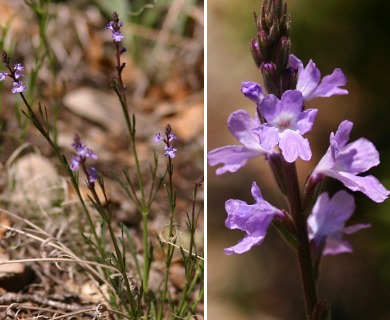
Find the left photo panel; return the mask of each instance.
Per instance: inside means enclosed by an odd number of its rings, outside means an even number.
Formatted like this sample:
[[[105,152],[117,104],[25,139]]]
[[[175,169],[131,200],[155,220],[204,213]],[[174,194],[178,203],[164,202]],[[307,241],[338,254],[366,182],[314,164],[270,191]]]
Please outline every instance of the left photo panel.
[[[105,0],[84,1],[0,0],[0,318],[8,319],[205,319],[204,209],[204,1],[173,0],[151,1]]]

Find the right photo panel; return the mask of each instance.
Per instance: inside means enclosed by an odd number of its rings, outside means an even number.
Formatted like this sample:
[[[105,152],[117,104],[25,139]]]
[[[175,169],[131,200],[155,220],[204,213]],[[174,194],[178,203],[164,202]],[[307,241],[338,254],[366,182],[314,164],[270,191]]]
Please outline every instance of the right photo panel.
[[[230,1],[208,0],[207,49],[207,113],[208,137],[207,171],[208,195],[207,199],[208,251],[208,319],[305,319],[309,320],[326,319],[341,320],[390,319],[390,204],[387,200],[390,193],[390,136],[387,125],[390,119],[390,62],[390,29],[386,4],[378,1],[341,0],[337,1],[257,0]]]

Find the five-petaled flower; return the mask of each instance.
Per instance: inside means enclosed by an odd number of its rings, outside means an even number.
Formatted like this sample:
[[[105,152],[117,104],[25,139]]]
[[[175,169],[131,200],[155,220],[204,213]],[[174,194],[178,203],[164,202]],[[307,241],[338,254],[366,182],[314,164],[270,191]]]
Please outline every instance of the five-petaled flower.
[[[343,190],[337,192],[330,200],[327,192],[323,193],[319,196],[310,216],[308,218],[307,223],[308,227],[309,239],[313,241],[316,248],[323,249],[322,254],[325,255],[329,254],[333,255],[346,252],[352,252],[352,248],[348,241],[343,241],[343,234],[352,234],[362,229],[370,227],[370,224],[358,224],[346,227],[344,226],[346,221],[351,217],[355,209],[354,197]]]
[[[216,174],[220,175],[226,172],[235,172],[245,165],[249,159],[268,154],[270,152],[266,150],[260,145],[258,136],[255,134],[254,130],[259,127],[260,123],[258,119],[254,120],[246,110],[238,110],[231,114],[228,120],[228,129],[237,139],[243,145],[230,145],[218,148],[213,150],[208,153],[208,163],[212,166],[222,163],[224,165],[216,170]]]
[[[275,216],[283,217],[283,212],[280,210],[274,207],[262,198],[261,191],[255,182],[253,182],[251,190],[252,195],[256,202],[255,204],[249,206],[246,202],[239,200],[231,200],[226,201],[225,208],[228,214],[228,216],[225,222],[225,226],[230,229],[239,229],[246,232],[245,237],[235,245],[224,250],[225,254],[230,255],[234,253],[239,254],[249,251],[253,246],[262,244],[269,226]]]
[[[105,28],[112,31],[112,38],[114,42],[120,42],[124,37],[125,36],[121,33],[120,29],[123,25],[123,22],[121,21],[116,24],[114,21],[110,21]]]
[[[303,98],[301,92],[296,90],[289,90],[284,92],[280,100],[275,95],[270,94],[260,101],[258,108],[261,114],[267,122],[261,125],[256,132],[260,140],[260,143],[263,148],[270,151],[277,145],[278,145],[285,160],[290,163],[296,161],[298,157],[306,161],[310,160],[312,155],[308,140],[302,136],[311,130],[317,111],[316,109],[308,109],[303,111]]]
[[[291,54],[289,57],[289,63],[291,67],[298,70],[298,76],[296,88],[297,90],[301,91],[305,101],[313,99],[317,97],[329,97],[335,95],[341,95],[348,94],[348,90],[339,88],[340,86],[344,86],[347,80],[343,72],[338,68],[335,69],[332,74],[324,77],[320,84],[321,73],[312,60],[311,59],[304,69],[302,61],[295,56]]]
[[[74,142],[70,145],[76,150],[77,156],[73,156],[71,157],[70,168],[72,171],[77,171],[80,167],[81,165],[85,163],[86,159],[89,158],[96,160],[98,158],[96,154],[90,149],[85,146],[87,145],[83,143],[80,139],[78,135],[76,134],[74,138]]]
[[[387,199],[390,193],[374,176],[370,175],[364,177],[356,175],[366,171],[380,163],[379,158],[379,154],[374,145],[365,138],[361,138],[351,143],[347,144],[353,126],[352,122],[345,120],[339,126],[338,130],[330,135],[330,145],[326,153],[311,174],[310,180],[313,184],[321,180],[327,175],[342,182],[345,186],[353,191],[360,191],[376,202],[380,203]]]
[[[168,123],[165,130],[165,134],[166,138],[162,138],[164,137],[160,133],[156,134],[155,139],[154,137],[154,142],[157,143],[161,141],[166,145],[165,148],[165,156],[170,157],[168,158],[173,158],[177,155],[174,153],[178,150],[172,146],[172,141],[177,139],[176,135],[171,131],[171,127]]]

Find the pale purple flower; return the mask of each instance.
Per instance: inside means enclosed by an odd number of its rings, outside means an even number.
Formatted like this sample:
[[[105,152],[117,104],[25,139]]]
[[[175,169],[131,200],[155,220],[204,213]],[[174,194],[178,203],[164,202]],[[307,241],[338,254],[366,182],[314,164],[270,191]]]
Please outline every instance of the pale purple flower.
[[[362,229],[370,227],[370,224],[358,224],[346,227],[344,226],[346,221],[351,217],[355,209],[354,197],[343,190],[337,192],[330,200],[328,193],[322,193],[318,198],[316,203],[313,208],[311,215],[307,219],[309,239],[313,241],[317,248],[325,247],[322,253],[324,255],[330,254],[333,255],[348,252],[352,252],[352,248],[349,242],[343,240],[343,234],[352,234]]]
[[[124,35],[120,32],[120,28],[123,26],[123,22],[121,20],[118,24],[118,28],[116,29],[115,30],[115,25],[114,21],[110,21],[105,28],[106,29],[108,29],[112,31],[112,39],[116,42],[120,42],[124,37]]]
[[[237,110],[231,114],[228,120],[228,129],[237,139],[242,145],[230,145],[218,148],[213,150],[208,153],[208,163],[212,166],[222,163],[224,165],[216,170],[216,174],[220,175],[226,172],[235,172],[245,165],[249,159],[269,154],[270,153],[260,145],[258,136],[253,131],[260,126],[259,120],[254,120],[246,110]]]
[[[327,151],[314,170],[310,178],[313,182],[322,180],[326,175],[342,182],[348,188],[353,191],[360,191],[376,202],[380,203],[387,199],[390,193],[375,177],[370,175],[362,177],[357,175],[370,169],[380,163],[379,158],[379,154],[374,145],[363,137],[351,143],[347,144],[353,126],[352,122],[345,120],[340,124],[336,133],[331,132],[330,139],[330,146]]]
[[[18,81],[13,83],[12,93],[21,93],[26,90],[26,85],[25,87],[21,81]]]
[[[96,160],[98,159],[97,155],[90,149],[85,146],[87,145],[83,143],[80,139],[78,135],[76,134],[74,138],[74,142],[71,145],[75,150],[77,152],[77,156],[72,156],[71,159],[70,164],[70,168],[73,172],[74,171],[78,170],[83,163],[85,163],[86,159],[89,158]]]
[[[246,202],[239,200],[231,200],[226,201],[225,208],[227,212],[228,216],[225,222],[225,226],[230,229],[238,229],[246,232],[245,237],[235,245],[224,250],[225,254],[230,255],[234,253],[241,254],[250,250],[253,246],[262,244],[268,228],[274,217],[277,216],[283,217],[282,211],[274,207],[262,198],[261,191],[255,182],[253,182],[251,190],[252,195],[255,201],[255,204],[249,206]]]
[[[272,150],[277,144],[282,152],[283,156],[286,161],[291,163],[297,160],[298,157],[306,161],[310,160],[312,155],[308,140],[302,135],[311,130],[317,111],[316,109],[308,109],[303,112],[303,98],[301,92],[296,90],[289,90],[284,92],[280,100],[272,94],[270,94],[260,101],[258,108],[261,114],[267,122],[261,125],[256,132],[260,140],[261,146],[267,150]]]
[[[88,178],[89,183],[94,183],[98,178],[98,174],[96,169],[94,168],[96,167],[90,167],[88,171],[89,175],[89,180]]]
[[[333,73],[324,77],[320,83],[321,73],[312,60],[311,59],[305,68],[304,67],[302,61],[292,54],[289,57],[289,65],[298,70],[298,76],[296,88],[297,90],[301,91],[305,101],[307,101],[319,97],[329,97],[335,95],[341,95],[348,94],[348,91],[339,87],[345,85],[347,81],[343,72],[338,68],[334,69]]]
[[[14,75],[15,79],[20,79],[18,78],[25,76],[20,72],[24,70],[24,67],[19,63],[18,63],[14,65],[14,69],[15,71]]]
[[[156,135],[154,139],[154,142],[157,143],[163,140],[163,139],[160,133],[156,134]]]
[[[262,87],[257,83],[255,82],[242,82],[241,91],[245,96],[257,104],[261,101],[262,98],[264,98],[264,95]]]
[[[175,156],[175,152],[178,150],[172,147],[174,146],[170,145],[172,146],[165,146],[165,156],[167,156],[171,158],[174,158]]]
[[[5,72],[0,72],[0,81],[4,81],[6,79],[7,73]]]

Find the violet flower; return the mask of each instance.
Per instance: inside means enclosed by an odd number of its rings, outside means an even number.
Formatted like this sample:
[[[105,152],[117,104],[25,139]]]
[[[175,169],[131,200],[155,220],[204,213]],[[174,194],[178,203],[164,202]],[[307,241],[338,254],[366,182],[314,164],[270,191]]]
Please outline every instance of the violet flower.
[[[165,146],[165,156],[167,156],[171,158],[174,158],[176,156],[175,153],[178,150],[175,148],[173,148],[172,144],[171,146],[167,147],[169,146]]]
[[[379,158],[379,154],[374,145],[363,137],[351,143],[347,144],[353,126],[352,122],[345,120],[339,126],[338,130],[330,135],[330,146],[325,154],[311,174],[310,179],[313,183],[322,180],[326,175],[342,182],[348,188],[353,191],[360,191],[377,203],[384,202],[390,193],[375,177],[371,175],[363,177],[356,175],[366,171],[380,163]]]
[[[354,197],[343,190],[337,192],[330,200],[328,193],[322,193],[318,198],[316,203],[313,208],[312,212],[307,221],[309,238],[312,240],[317,248],[324,247],[322,254],[325,255],[329,254],[334,255],[341,253],[352,252],[352,248],[349,242],[342,240],[344,234],[352,234],[362,229],[370,227],[370,224],[356,224],[351,226],[345,227],[345,223],[352,215],[355,209]]]
[[[239,229],[246,232],[245,237],[235,245],[224,250],[225,254],[230,255],[234,253],[241,254],[250,250],[253,246],[262,244],[268,228],[274,217],[277,216],[283,217],[282,211],[274,207],[262,198],[261,191],[255,182],[253,182],[251,190],[252,195],[256,202],[255,204],[249,206],[246,202],[239,200],[230,200],[226,201],[225,208],[228,214],[228,216],[225,222],[225,226],[230,229]]]
[[[228,129],[237,139],[242,145],[230,145],[212,150],[208,154],[208,161],[211,167],[221,163],[224,165],[216,170],[216,174],[220,175],[226,172],[235,172],[245,165],[249,159],[268,154],[269,152],[260,145],[258,136],[254,133],[254,129],[258,128],[260,123],[258,120],[253,119],[247,111],[243,110],[237,110],[230,115],[228,119]]]
[[[4,81],[6,79],[7,73],[5,72],[0,72],[0,81]]]
[[[296,161],[298,157],[306,161],[310,160],[312,155],[308,140],[302,136],[311,130],[317,111],[316,109],[308,109],[303,112],[303,98],[301,92],[296,90],[289,90],[284,92],[280,100],[272,94],[267,96],[261,100],[258,107],[261,114],[267,122],[262,125],[256,132],[259,137],[261,146],[267,150],[271,150],[278,144],[285,160],[290,163]]]
[[[289,62],[290,66],[298,70],[298,76],[296,88],[297,90],[301,91],[305,101],[307,101],[319,97],[329,97],[335,95],[341,95],[348,94],[347,90],[339,88],[340,86],[344,86],[347,80],[343,72],[338,68],[334,69],[333,73],[324,77],[320,84],[321,73],[312,60],[311,59],[304,69],[302,61],[295,56],[291,54],[289,57]]]
[[[168,124],[165,129],[165,139],[161,134],[161,133],[156,134],[155,139],[154,137],[154,142],[157,143],[161,141],[166,145],[165,148],[165,153],[164,155],[170,158],[174,158],[176,156],[175,152],[178,150],[172,146],[172,141],[177,139],[176,135],[172,132],[171,126]]]
[[[12,93],[21,93],[26,90],[26,85],[25,87],[21,81],[18,81],[13,83],[13,88],[11,89]]]
[[[124,37],[125,36],[121,33],[120,29],[123,25],[123,23],[122,21],[118,21],[116,24],[114,21],[110,21],[105,28],[106,29],[108,29],[112,31],[112,38],[114,42],[120,42]]]
[[[77,156],[72,156],[71,158],[70,165],[70,169],[73,171],[77,171],[83,163],[85,163],[86,159],[89,158],[96,160],[98,159],[97,155],[82,142],[77,134],[76,134],[74,138],[74,143],[70,144],[75,150],[77,152]]]

